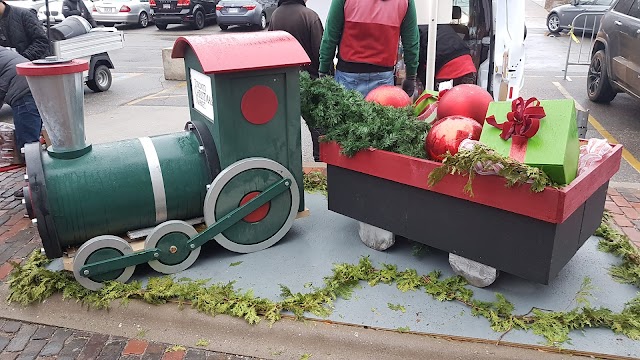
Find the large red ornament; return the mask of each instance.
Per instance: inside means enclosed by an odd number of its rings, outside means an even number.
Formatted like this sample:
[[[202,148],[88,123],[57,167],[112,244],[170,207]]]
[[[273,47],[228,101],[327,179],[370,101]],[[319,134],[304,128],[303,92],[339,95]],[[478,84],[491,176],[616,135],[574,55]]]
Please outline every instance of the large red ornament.
[[[397,108],[401,108],[412,105],[412,99],[407,95],[405,91],[398,87],[391,85],[382,85],[369,92],[365,99],[366,101],[373,102],[386,106],[391,106]]]
[[[438,103],[437,114],[437,118],[440,119],[454,115],[458,115],[468,117],[474,119],[482,125],[484,122],[489,105],[493,100],[491,94],[479,86],[471,84],[463,84],[455,86],[441,95]]]
[[[444,155],[448,152],[452,155],[457,154],[460,143],[465,139],[479,140],[482,129],[482,127],[476,120],[462,116],[450,116],[436,121],[428,133],[425,142],[425,149],[430,159],[440,161],[444,160]]]

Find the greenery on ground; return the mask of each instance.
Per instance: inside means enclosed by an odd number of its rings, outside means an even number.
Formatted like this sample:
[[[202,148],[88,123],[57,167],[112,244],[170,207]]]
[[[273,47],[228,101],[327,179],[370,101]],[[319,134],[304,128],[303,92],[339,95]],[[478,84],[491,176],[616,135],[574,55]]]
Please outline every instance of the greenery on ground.
[[[325,137],[326,141],[336,141],[341,145],[343,153],[348,156],[352,156],[360,150],[372,148],[383,150],[420,158],[426,158],[426,153],[424,148],[425,138],[430,125],[423,121],[419,121],[414,115],[412,107],[408,107],[399,109],[365,101],[361,94],[355,91],[347,90],[329,77],[313,80],[305,73],[301,73],[300,79],[301,85],[301,114],[309,126],[322,129],[326,132]]]
[[[447,175],[454,175],[456,174],[469,177],[463,191],[473,197],[472,183],[476,173],[473,168],[479,164],[500,164],[501,168],[498,174],[505,178],[505,186],[508,187],[527,183],[531,183],[531,191],[536,192],[540,192],[544,190],[546,186],[553,186],[558,187],[558,185],[553,183],[548,176],[541,169],[529,166],[511,158],[500,155],[485,145],[477,144],[473,150],[464,150],[460,151],[454,155],[447,153],[443,160],[443,165],[435,169],[429,174],[428,181],[428,186],[433,186],[443,179]]]
[[[605,308],[591,306],[589,301],[593,288],[589,278],[585,279],[574,299],[575,308],[567,311],[552,311],[534,308],[525,314],[514,314],[514,305],[499,293],[495,293],[495,301],[491,302],[475,299],[464,278],[457,276],[445,278],[437,270],[423,276],[412,269],[399,270],[396,265],[384,264],[375,268],[368,257],[364,257],[356,264],[343,263],[334,265],[331,275],[325,277],[322,286],[304,285],[308,292],[295,292],[281,284],[281,299],[277,301],[255,297],[252,292],[235,289],[233,282],[210,285],[208,280],[173,279],[169,277],[150,278],[147,286],[143,288],[139,282],[128,283],[108,282],[98,292],[90,291],[78,284],[69,272],[55,272],[44,268],[50,262],[38,252],[34,252],[24,265],[15,264],[9,281],[10,293],[7,301],[25,305],[43,301],[55,293],[62,293],[63,299],[72,299],[89,307],[101,309],[109,308],[113,301],[118,299],[125,302],[135,298],[151,304],[175,303],[182,307],[188,305],[197,310],[211,315],[224,314],[243,318],[252,325],[264,319],[271,323],[280,319],[283,312],[292,312],[299,320],[308,313],[325,318],[332,313],[334,302],[339,299],[348,300],[355,289],[366,283],[370,286],[381,284],[394,284],[401,291],[421,291],[439,301],[455,301],[468,307],[472,315],[485,318],[493,330],[504,333],[514,330],[530,331],[545,338],[548,344],[559,346],[569,341],[569,332],[591,328],[606,328],[635,340],[640,340],[640,296],[631,300],[617,313]],[[601,236],[600,249],[621,257],[622,263],[612,268],[611,273],[619,281],[640,286],[640,254],[636,248],[629,244],[628,238],[610,227],[605,220],[595,234]],[[389,309],[402,311],[402,306],[389,303]]]
[[[304,190],[309,193],[320,193],[326,196],[327,194],[327,177],[322,172],[318,171],[312,171],[303,175],[303,179],[304,185]]]

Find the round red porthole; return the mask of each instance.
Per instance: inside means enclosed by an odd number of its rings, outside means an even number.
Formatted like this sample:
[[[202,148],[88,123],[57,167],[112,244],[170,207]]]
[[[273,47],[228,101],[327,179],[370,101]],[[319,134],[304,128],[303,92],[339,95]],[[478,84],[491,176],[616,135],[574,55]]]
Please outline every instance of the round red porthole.
[[[278,100],[274,91],[269,87],[262,85],[256,85],[251,88],[243,95],[241,103],[241,111],[246,120],[255,125],[260,125],[268,123],[276,114],[278,106]]]

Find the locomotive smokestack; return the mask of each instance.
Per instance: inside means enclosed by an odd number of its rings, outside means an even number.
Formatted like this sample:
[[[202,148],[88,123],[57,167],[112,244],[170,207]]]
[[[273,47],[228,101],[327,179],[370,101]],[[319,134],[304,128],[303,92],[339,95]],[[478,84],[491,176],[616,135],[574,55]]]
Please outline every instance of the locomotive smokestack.
[[[87,148],[84,125],[84,108],[83,71],[88,70],[88,60],[67,60],[61,61],[54,57],[17,65],[17,73],[26,77],[51,142],[51,151],[58,153],[66,153],[75,152]]]

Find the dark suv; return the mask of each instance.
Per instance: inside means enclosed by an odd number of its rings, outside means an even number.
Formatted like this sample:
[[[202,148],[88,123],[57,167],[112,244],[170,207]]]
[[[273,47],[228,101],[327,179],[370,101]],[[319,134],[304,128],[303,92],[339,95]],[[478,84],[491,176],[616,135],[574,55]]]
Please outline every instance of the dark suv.
[[[604,14],[601,20],[601,26],[593,45],[587,83],[587,88],[589,99],[595,102],[607,103],[613,100],[618,92],[625,92],[640,99],[640,0],[617,0],[609,11]]]
[[[158,29],[165,30],[169,24],[189,24],[193,28],[198,30],[203,28],[207,22],[216,19],[216,6],[219,0],[150,0],[150,6],[153,13],[153,19]]]

